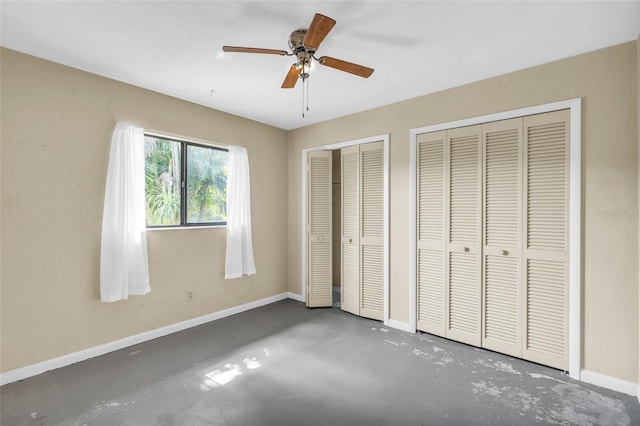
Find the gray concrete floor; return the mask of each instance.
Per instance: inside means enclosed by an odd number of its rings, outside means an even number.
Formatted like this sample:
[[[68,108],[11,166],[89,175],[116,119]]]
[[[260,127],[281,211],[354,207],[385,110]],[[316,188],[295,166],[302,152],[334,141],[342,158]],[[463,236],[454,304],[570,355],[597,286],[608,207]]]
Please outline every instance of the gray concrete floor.
[[[307,309],[299,302],[286,300],[1,387],[1,425],[420,425],[515,424],[640,425],[640,406],[636,398],[572,380],[557,370],[425,334],[412,334],[386,328],[379,322],[359,318],[336,309]]]

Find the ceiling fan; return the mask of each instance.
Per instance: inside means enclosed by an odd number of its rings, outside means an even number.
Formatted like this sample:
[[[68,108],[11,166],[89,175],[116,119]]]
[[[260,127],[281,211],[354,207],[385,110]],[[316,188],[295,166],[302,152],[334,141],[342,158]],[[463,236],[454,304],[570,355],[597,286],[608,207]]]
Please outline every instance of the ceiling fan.
[[[294,88],[299,77],[304,83],[309,76],[312,60],[315,60],[322,65],[362,77],[367,78],[373,73],[374,69],[357,64],[326,56],[317,58],[315,54],[320,44],[335,25],[336,21],[329,17],[316,13],[308,29],[300,29],[293,31],[289,37],[289,45],[291,53],[284,50],[228,46],[223,46],[223,52],[230,52],[270,54],[284,56],[296,56],[297,62],[292,64],[282,84],[282,88]]]

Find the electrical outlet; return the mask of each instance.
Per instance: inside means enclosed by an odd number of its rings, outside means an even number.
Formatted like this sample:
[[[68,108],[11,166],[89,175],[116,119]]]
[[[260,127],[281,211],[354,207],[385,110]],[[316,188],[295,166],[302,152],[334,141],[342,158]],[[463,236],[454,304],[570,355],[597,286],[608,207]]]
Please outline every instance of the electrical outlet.
[[[188,301],[192,301],[193,299],[193,291],[191,290],[187,290],[186,296],[186,300]]]

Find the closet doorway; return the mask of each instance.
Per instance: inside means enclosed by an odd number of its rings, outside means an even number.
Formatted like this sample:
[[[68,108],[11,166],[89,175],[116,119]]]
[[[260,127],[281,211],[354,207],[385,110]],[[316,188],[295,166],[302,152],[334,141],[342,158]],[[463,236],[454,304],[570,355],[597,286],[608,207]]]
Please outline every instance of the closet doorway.
[[[544,105],[411,130],[411,293],[410,308],[411,328],[569,371],[571,377],[579,379],[581,346],[580,172],[580,99]]]
[[[389,255],[388,224],[389,176],[388,167],[389,135],[382,135],[302,150],[302,260],[301,271],[302,293],[308,307],[329,307],[333,305],[333,295],[338,284],[340,296],[340,306],[343,310],[360,316],[388,322],[388,306],[389,294],[388,285]]]

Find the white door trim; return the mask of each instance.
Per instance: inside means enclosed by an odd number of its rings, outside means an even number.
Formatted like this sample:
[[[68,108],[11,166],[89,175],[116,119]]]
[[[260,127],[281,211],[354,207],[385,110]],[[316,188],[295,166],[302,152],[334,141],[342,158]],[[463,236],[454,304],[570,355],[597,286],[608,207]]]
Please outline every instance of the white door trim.
[[[411,129],[410,134],[410,251],[409,259],[410,283],[409,301],[410,311],[410,330],[416,330],[417,315],[416,310],[417,306],[416,247],[417,220],[416,205],[417,188],[416,175],[417,166],[416,139],[418,134],[437,131],[466,126],[566,109],[570,109],[570,122],[569,161],[570,167],[569,250],[569,376],[580,381],[582,341],[581,305],[582,270],[581,247],[581,98],[567,100],[514,110],[480,116],[449,122]]]
[[[384,211],[383,252],[384,261],[383,270],[384,277],[383,286],[383,316],[384,324],[388,326],[389,318],[389,138],[389,134],[383,134],[381,135],[305,149],[302,150],[301,167],[302,202],[301,207],[301,286],[302,296],[306,301],[307,293],[307,223],[307,176],[306,171],[307,157],[308,151],[321,150],[334,150],[356,145],[381,141],[383,142],[384,186],[384,197],[383,201]]]

